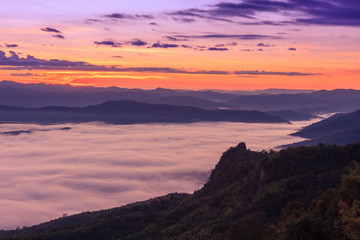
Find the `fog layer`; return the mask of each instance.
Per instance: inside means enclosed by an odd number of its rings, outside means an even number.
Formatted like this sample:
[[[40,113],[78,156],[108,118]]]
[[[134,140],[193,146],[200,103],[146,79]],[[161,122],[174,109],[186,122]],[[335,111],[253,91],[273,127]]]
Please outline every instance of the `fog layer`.
[[[166,194],[172,192],[192,192],[202,186],[224,151],[244,140],[251,150],[271,149],[275,146],[302,140],[287,135],[310,122],[299,122],[295,124],[252,124],[219,122],[217,123],[170,124],[110,125],[97,123],[48,126],[21,124],[0,124],[0,133],[12,131],[25,131],[18,135],[0,134],[0,224],[0,229],[6,229],[32,225],[60,217],[63,213],[70,214],[109,208]],[[71,127],[69,131],[61,131],[65,127]]]

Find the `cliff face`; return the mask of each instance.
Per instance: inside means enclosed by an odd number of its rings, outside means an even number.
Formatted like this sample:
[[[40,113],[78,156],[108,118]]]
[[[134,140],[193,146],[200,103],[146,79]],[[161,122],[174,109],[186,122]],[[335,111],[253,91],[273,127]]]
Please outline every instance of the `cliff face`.
[[[336,146],[324,146],[291,148],[277,152],[255,152],[247,149],[245,143],[241,143],[237,146],[230,148],[223,154],[204,187],[200,190],[191,195],[181,194],[173,194],[139,203],[104,211],[72,216],[34,227],[12,232],[1,232],[0,236],[13,236],[13,239],[178,239],[262,239],[270,225],[278,221],[283,210],[289,202],[301,202],[305,208],[328,188],[336,188],[340,186],[341,178],[351,160],[360,162],[360,143],[340,147]]]

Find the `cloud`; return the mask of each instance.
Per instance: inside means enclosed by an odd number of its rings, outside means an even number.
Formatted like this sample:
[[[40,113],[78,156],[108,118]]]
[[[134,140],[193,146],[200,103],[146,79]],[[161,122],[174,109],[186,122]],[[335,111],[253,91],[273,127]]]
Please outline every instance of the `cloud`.
[[[103,22],[103,20],[91,18],[88,19],[84,21],[85,24],[89,24],[90,25],[95,23],[99,23]]]
[[[21,77],[28,76],[38,76],[40,75],[29,73],[12,73],[11,76],[17,76]]]
[[[321,75],[318,73],[310,73],[292,72],[273,72],[263,71],[259,71],[255,70],[257,71],[235,71],[234,74],[241,75],[273,75],[290,76],[306,76],[317,75]]]
[[[52,37],[61,39],[65,39],[65,37],[64,36],[60,34],[55,34],[57,35],[52,35]]]
[[[109,18],[114,20],[123,19],[133,20],[140,19],[155,19],[155,17],[151,15],[142,14],[144,15],[138,14],[132,15],[130,14],[118,13],[114,13],[112,14],[104,15],[104,17]]]
[[[287,49],[290,51],[296,51],[298,49],[291,47]]]
[[[164,38],[168,39],[166,40],[175,41],[188,41],[188,39],[178,38],[171,36],[164,36]]]
[[[245,35],[229,34],[223,34],[215,33],[215,34],[195,35],[174,35],[173,37],[179,38],[194,39],[206,39],[219,38],[223,38],[228,39],[226,38],[236,39],[247,40],[266,39],[282,39],[281,37],[277,36],[261,35],[249,34]]]
[[[41,28],[41,31],[49,32],[62,34],[62,32],[54,28],[47,27],[45,28]]]
[[[276,47],[276,45],[272,45],[261,43],[257,44],[258,47]]]
[[[114,58],[124,58],[121,56],[111,56]]]
[[[177,48],[180,46],[176,44],[162,44],[158,42],[159,43],[155,43],[150,47],[153,48]]]
[[[8,217],[0,219],[1,229],[17,228],[15,226],[28,226],[60,217],[65,213],[72,214],[116,207],[128,203],[139,201],[173,192],[191,192],[201,188],[223,152],[231,146],[236,146],[239,141],[246,141],[247,146],[253,150],[268,149],[278,145],[299,141],[301,139],[287,135],[302,126],[294,124],[251,124],[218,122],[220,123],[166,124],[109,125],[95,123],[46,126],[23,124],[0,124],[0,132],[27,130],[36,130],[31,134],[21,134],[16,136],[0,134],[0,146],[2,171],[0,177],[0,215]],[[70,131],[55,131],[64,127],[71,127]],[[54,129],[54,131],[41,131],[46,129]]]
[[[155,26],[159,25],[155,22],[151,22],[151,23],[148,24],[150,25]]]
[[[190,9],[178,11],[167,13],[168,15],[177,16],[181,16],[180,20],[185,19],[185,23],[186,21],[186,19],[191,19],[188,17],[197,18],[201,18],[209,20],[227,22],[232,23],[233,21],[229,19],[225,18],[217,17],[216,15],[212,14],[208,14],[208,12],[209,11],[196,8],[191,8],[193,9]],[[180,19],[178,18],[172,18],[176,21],[178,21]]]
[[[119,43],[113,41],[109,40],[107,41],[95,41],[94,44],[99,46],[100,45],[115,47],[121,47],[122,45],[123,44]]]
[[[5,46],[8,48],[14,48],[18,47],[18,44],[6,44],[5,42]]]
[[[195,19],[191,18],[178,18],[174,17],[172,18],[174,21],[186,23],[191,23],[195,22]]]
[[[25,58],[21,58],[14,52],[10,50],[10,57],[6,56],[5,52],[0,51],[0,70],[21,70],[25,69],[30,70],[34,69],[51,70],[60,70],[83,71],[92,71],[115,72],[144,72],[167,73],[194,74],[226,75],[231,73],[226,71],[202,70],[190,70],[173,68],[151,67],[132,67],[128,68],[111,66],[95,65],[84,62],[78,61],[71,61],[54,59],[48,60],[38,59],[33,56],[29,55]]]
[[[243,24],[268,25],[306,24],[325,25],[354,26],[360,26],[360,6],[357,0],[334,0],[330,1],[318,0],[286,0],[282,1],[274,0],[244,0],[240,2],[221,2],[213,5],[206,9],[193,8],[170,13],[172,15],[185,16],[233,22]],[[261,17],[265,13],[272,13],[291,19],[288,21],[278,21],[278,22],[262,20]],[[246,22],[238,22],[236,18],[243,18],[247,20]]]
[[[210,51],[229,51],[229,49],[227,48],[221,48],[215,47],[211,47],[207,49]]]
[[[139,39],[134,39],[134,40],[126,42],[128,44],[135,46],[144,46],[148,45],[148,43]]]

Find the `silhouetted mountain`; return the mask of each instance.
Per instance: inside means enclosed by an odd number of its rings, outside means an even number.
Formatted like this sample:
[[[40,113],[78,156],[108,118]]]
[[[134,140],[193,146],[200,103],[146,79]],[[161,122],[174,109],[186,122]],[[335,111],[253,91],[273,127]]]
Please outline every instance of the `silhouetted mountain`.
[[[198,98],[189,96],[166,96],[160,98],[154,99],[147,101],[147,103],[156,104],[165,104],[179,106],[190,106],[209,110],[212,109],[227,108],[229,107],[225,104],[214,102],[211,101]]]
[[[344,145],[356,142],[360,140],[360,110],[354,112],[346,114],[337,114],[319,122],[310,125],[295,133],[290,135],[311,139],[298,143],[293,144],[290,146],[304,146],[315,145],[319,143],[330,144]]]
[[[220,93],[212,91],[178,91],[160,88],[153,90],[129,89],[114,87],[107,87],[103,88],[99,87],[95,87],[81,86],[75,87],[68,85],[52,85],[40,83],[38,84],[25,84],[8,81],[2,81],[0,84],[0,105],[6,105],[24,107],[43,107],[52,105],[57,106],[81,107],[100,103],[111,100],[133,100],[148,103],[152,100],[155,104],[159,98],[166,97],[192,97],[195,102],[192,106],[199,106],[200,99],[204,101],[209,101],[222,102],[237,96],[229,93]],[[183,100],[179,100],[177,105],[182,105]],[[216,104],[213,103],[214,107],[210,108],[216,109]],[[192,102],[188,101],[186,105]],[[175,103],[175,99],[171,100]]]
[[[114,87],[99,87],[81,86],[75,87],[68,85],[25,84],[7,81],[2,81],[0,84],[0,105],[5,105],[23,107],[66,106],[71,107],[81,107],[98,104],[107,101],[130,100],[148,103],[162,103],[183,106],[190,106],[209,109],[225,108],[235,110],[247,110],[270,111],[288,110],[307,113],[348,112],[354,111],[360,108],[360,91],[340,89],[329,91],[324,90],[308,93],[308,91],[290,90],[280,90],[276,89],[260,90],[252,92],[234,91],[217,91],[203,90],[199,91],[183,90],[175,90],[160,88],[152,90],[133,89],[129,89]],[[289,92],[287,94],[275,94],[275,93]]]
[[[329,91],[323,90],[310,93],[290,94],[269,95],[267,94],[247,96],[239,96],[227,102],[226,103],[234,108],[245,110],[246,109],[255,109],[261,111],[291,110],[300,112],[309,113],[340,112],[338,111],[347,112],[355,111],[360,108],[360,90],[354,90],[336,89],[338,90]]]
[[[318,116],[311,114],[304,113],[292,111],[290,110],[281,110],[277,111],[271,111],[265,112],[271,115],[275,116],[288,121],[302,121],[318,118]]]
[[[360,143],[344,146],[324,146],[291,148],[277,152],[256,152],[248,150],[243,142],[237,146],[229,149],[222,156],[204,187],[190,195],[184,194],[171,194],[118,208],[94,212],[89,212],[62,218],[32,227],[11,231],[0,231],[0,238],[16,240],[52,240],[59,239],[86,240],[120,239],[124,240],[198,239],[229,240],[242,239],[264,240],[307,239],[359,239],[347,237],[351,229],[349,223],[357,225],[356,205],[351,206],[360,200],[360,185],[356,184],[360,176],[360,165],[346,177],[342,177],[352,160],[360,163]],[[334,238],[329,236],[339,236]]]
[[[151,122],[178,123],[185,123],[205,121],[219,121],[242,122],[246,122],[250,123],[254,122],[271,123],[285,123],[286,121],[268,114],[257,111],[210,110],[206,110],[192,107],[175,106],[162,104],[149,104],[132,101],[109,101],[101,104],[84,107],[68,107],[54,106],[39,108],[34,108],[0,107],[0,122],[13,122],[32,123],[49,124],[75,122],[73,123],[99,121],[114,124],[153,123]]]

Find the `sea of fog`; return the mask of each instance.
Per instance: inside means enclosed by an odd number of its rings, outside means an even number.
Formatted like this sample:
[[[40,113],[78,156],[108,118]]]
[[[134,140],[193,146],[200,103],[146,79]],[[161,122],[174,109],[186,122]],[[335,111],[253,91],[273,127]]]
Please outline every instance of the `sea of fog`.
[[[185,192],[190,193],[202,187],[223,152],[231,146],[235,146],[243,140],[251,150],[260,150],[273,148],[276,146],[303,140],[287,135],[315,121],[295,122],[291,124],[257,124],[220,122],[214,123],[112,125],[97,123],[56,125],[0,124],[0,133],[12,131],[29,131],[18,135],[0,134],[0,229],[12,229],[16,227],[29,226],[60,217],[64,214],[71,214],[115,207],[131,202],[143,200],[173,192]],[[61,130],[65,127],[70,127],[70,130]]]

